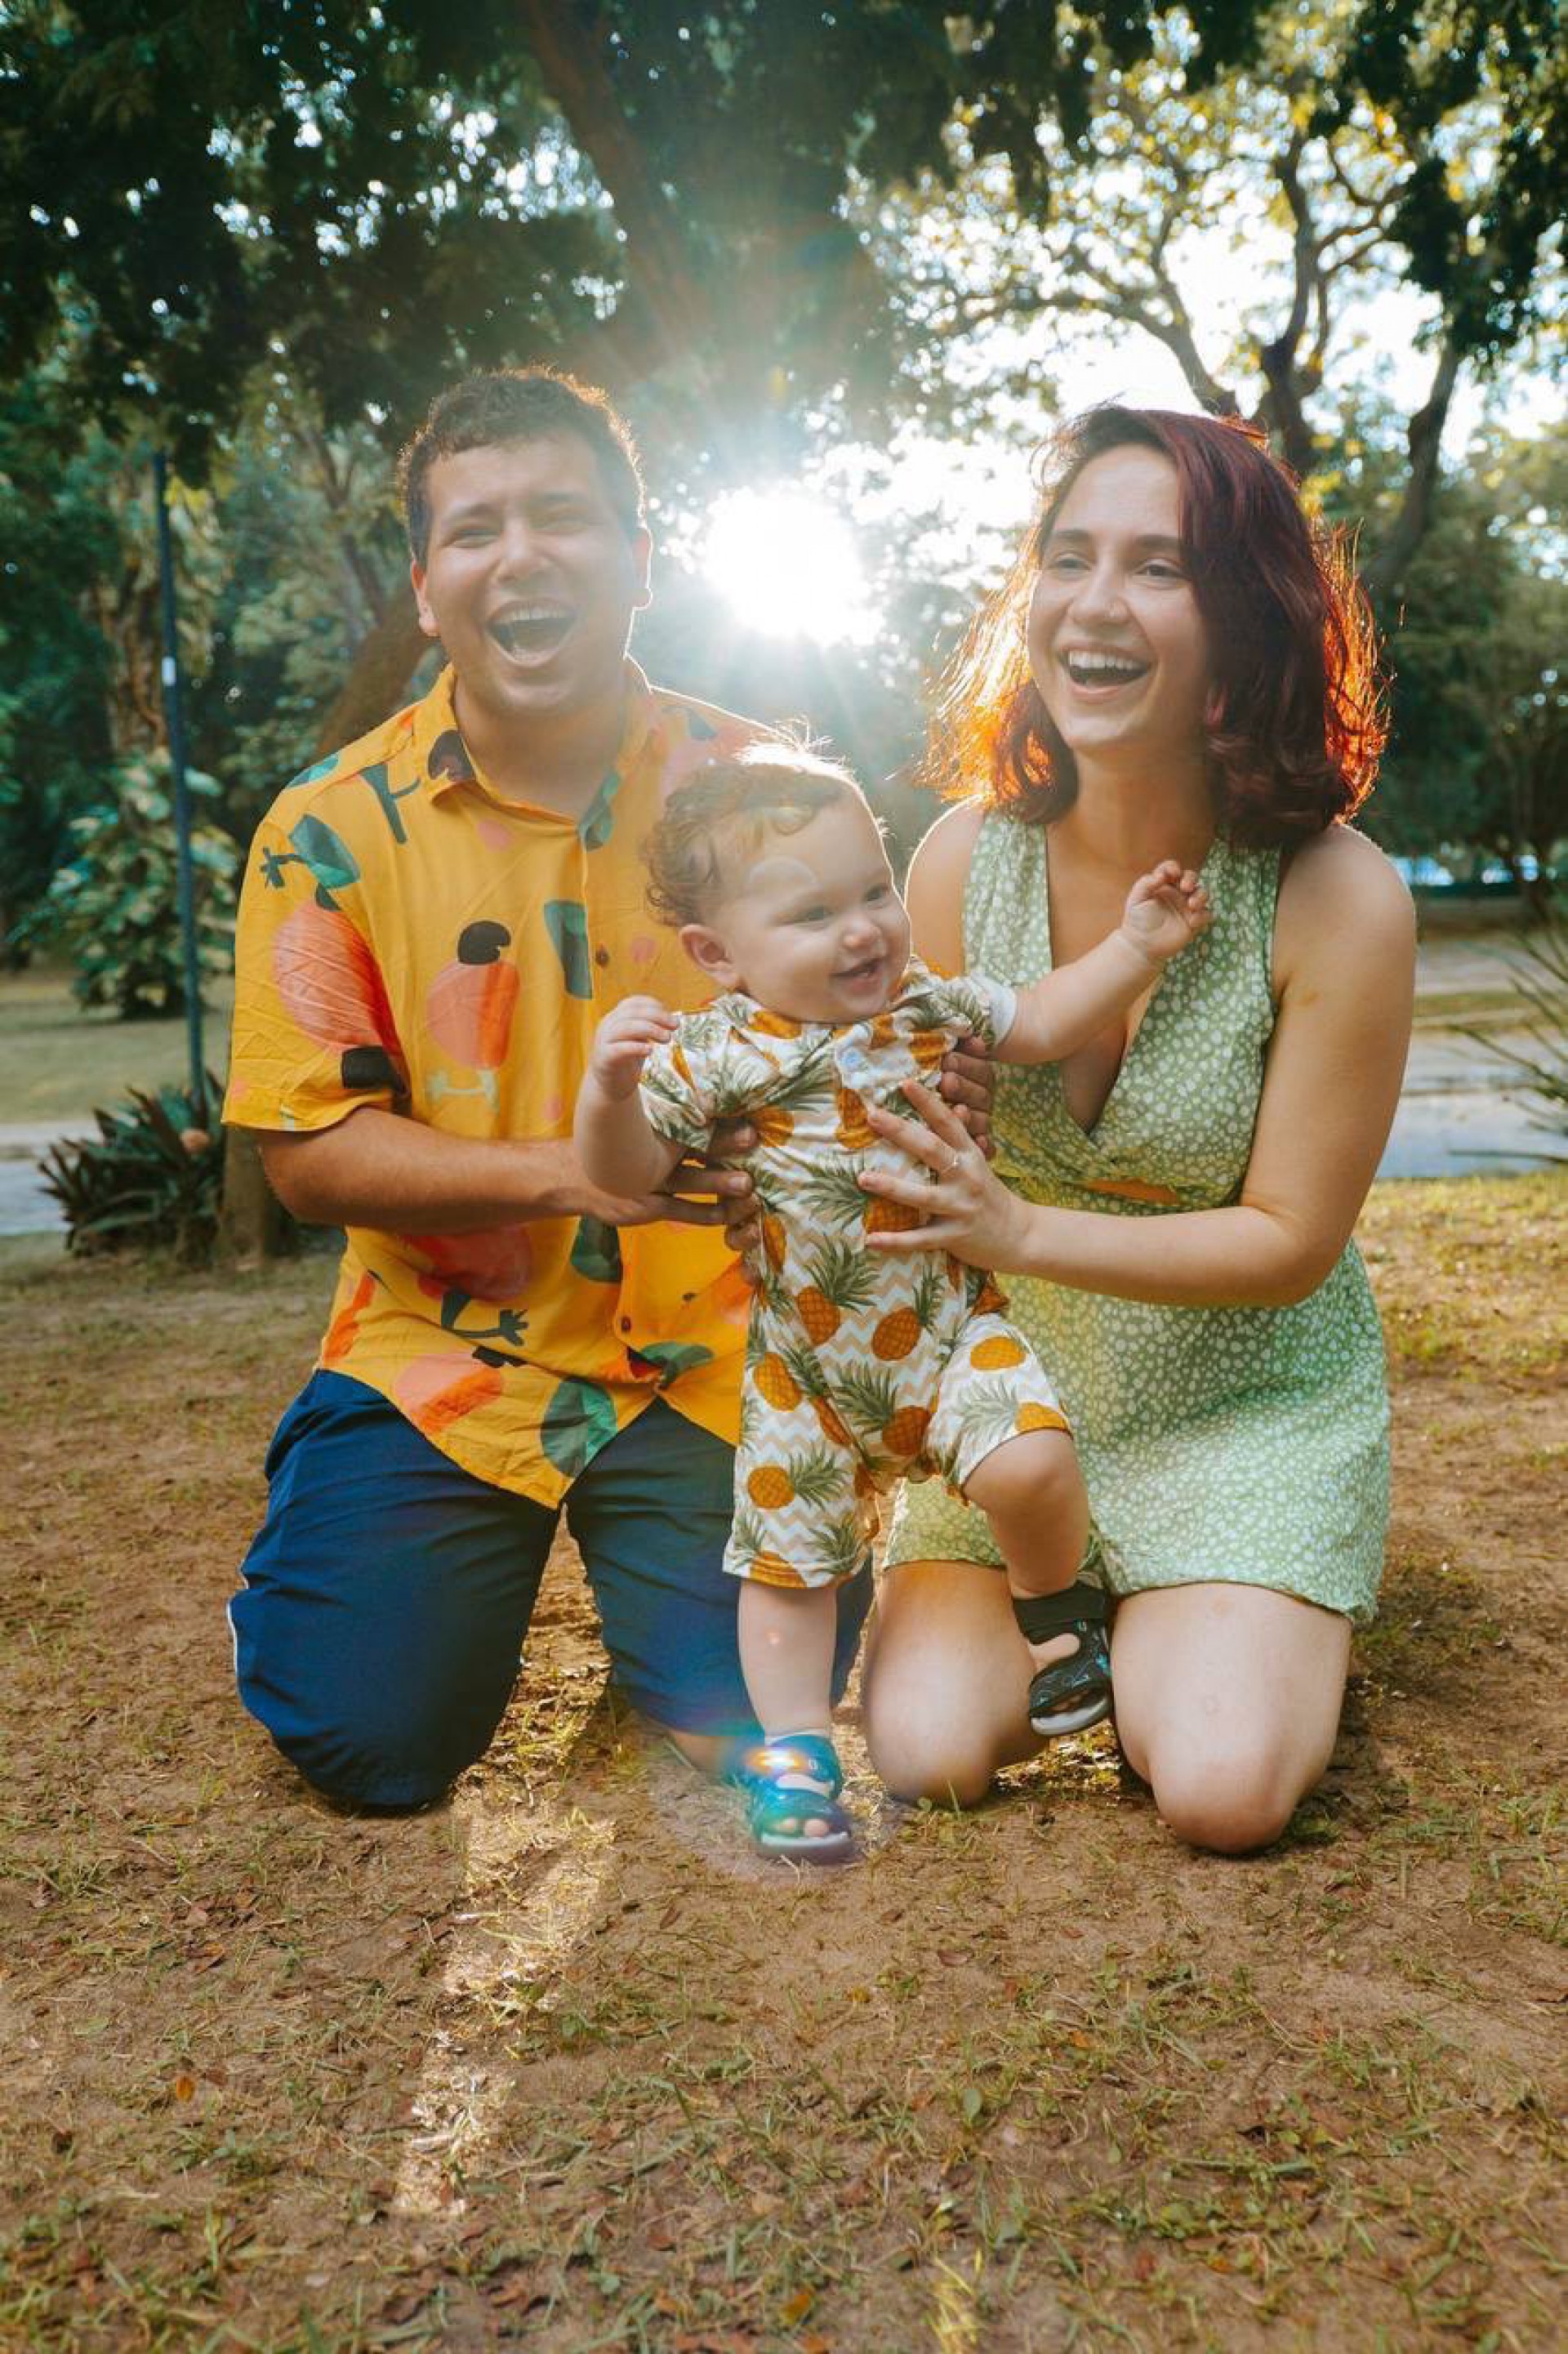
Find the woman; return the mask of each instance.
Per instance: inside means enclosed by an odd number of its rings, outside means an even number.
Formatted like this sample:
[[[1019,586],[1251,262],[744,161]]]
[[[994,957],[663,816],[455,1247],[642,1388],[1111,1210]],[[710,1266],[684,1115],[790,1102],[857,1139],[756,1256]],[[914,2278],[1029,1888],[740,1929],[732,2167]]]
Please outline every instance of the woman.
[[[891,1252],[938,1244],[1009,1277],[1012,1307],[1061,1388],[1085,1461],[1106,1584],[1118,1598],[1111,1656],[1119,1741],[1172,1830],[1196,1846],[1242,1852],[1272,1840],[1326,1766],[1338,1728],[1352,1625],[1372,1616],[1387,1518],[1387,1413],[1381,1331],[1351,1234],[1393,1118],[1409,1034],[1414,928],[1407,892],[1375,846],[1343,825],[1371,786],[1383,735],[1365,607],[1335,546],[1303,515],[1289,479],[1244,427],[1203,418],[1107,408],[1068,429],[1015,577],[975,628],[943,705],[948,790],[962,798],[922,843],[908,880],[916,946],[934,965],[1023,981],[1091,947],[1113,927],[1131,879],[1160,857],[1200,869],[1216,916],[1210,937],[1173,966],[1128,1019],[1054,1069],[999,1069],[993,1120],[1001,1182],[938,1097],[921,1096],[922,1126],[874,1116],[924,1167],[865,1179],[868,1189],[929,1211],[932,1224],[876,1238]],[[904,1491],[864,1680],[870,1753],[895,1791],[974,1802],[998,1766],[1032,1754],[1023,1701],[1033,1660],[1018,1635],[985,1522],[930,1483]]]

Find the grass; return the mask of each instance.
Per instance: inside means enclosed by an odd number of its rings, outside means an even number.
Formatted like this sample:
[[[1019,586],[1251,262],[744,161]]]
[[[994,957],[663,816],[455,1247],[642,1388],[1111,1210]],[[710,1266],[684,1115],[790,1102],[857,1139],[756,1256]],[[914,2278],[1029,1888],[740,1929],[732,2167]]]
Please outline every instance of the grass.
[[[1568,1182],[1562,1174],[1379,1188],[1364,1232],[1394,1346],[1396,1500],[1383,1617],[1361,1638],[1334,1766],[1268,1856],[1241,1864],[1181,1851],[1101,1734],[1060,1747],[975,1813],[897,1808],[875,1791],[851,1717],[842,1729],[867,1850],[853,1871],[808,1876],[750,1857],[731,1796],[702,1787],[608,1704],[590,1617],[569,1558],[551,1567],[522,1691],[492,1752],[443,1808],[404,1820],[344,1818],[310,1799],[233,1703],[222,1606],[258,1503],[264,1438],[313,1350],[331,1277],[320,1260],[235,1278],[67,1261],[32,1239],[0,1253],[0,1446],[13,1550],[0,1599],[9,1771],[0,1807],[7,2098],[0,2116],[0,2346],[97,2354],[132,2348],[341,2354],[524,2345],[541,2354],[927,2354],[1276,2353],[1531,2353],[1556,2341],[1562,2296],[1560,1678],[1552,1648],[1563,1502],[1562,1356],[1552,1349]]]
[[[0,976],[0,1101],[5,1124],[87,1122],[93,1108],[122,1099],[129,1088],[184,1083],[188,1075],[187,1031],[184,1017],[122,1022],[105,1010],[84,1011],[71,998],[69,971],[46,965]],[[209,986],[204,1020],[204,1050],[207,1067],[221,1076],[227,1066],[231,985]]]

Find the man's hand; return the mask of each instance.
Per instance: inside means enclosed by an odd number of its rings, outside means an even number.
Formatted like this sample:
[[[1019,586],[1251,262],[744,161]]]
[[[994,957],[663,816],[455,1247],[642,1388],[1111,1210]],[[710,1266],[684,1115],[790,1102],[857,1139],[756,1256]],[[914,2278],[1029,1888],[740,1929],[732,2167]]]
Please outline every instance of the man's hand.
[[[1196,938],[1212,923],[1212,910],[1196,873],[1168,860],[1137,880],[1128,896],[1119,928],[1122,938],[1154,966],[1162,966]]]
[[[971,1035],[959,1040],[942,1063],[938,1091],[989,1161],[995,1151],[991,1133],[991,1115],[994,1097],[995,1070],[986,1041]]]
[[[589,1070],[607,1099],[623,1102],[634,1093],[650,1051],[675,1035],[675,1016],[659,1001],[650,996],[631,996],[620,1002],[599,1023],[590,1055]]]
[[[700,1159],[691,1155],[677,1164],[661,1188],[643,1195],[621,1196],[599,1193],[585,1205],[588,1213],[613,1225],[634,1225],[663,1220],[694,1225],[725,1225],[726,1242],[740,1254],[758,1239],[753,1180],[747,1172],[721,1165],[726,1159],[748,1151],[757,1142],[756,1129],[748,1120],[731,1120],[716,1125],[707,1155]]]

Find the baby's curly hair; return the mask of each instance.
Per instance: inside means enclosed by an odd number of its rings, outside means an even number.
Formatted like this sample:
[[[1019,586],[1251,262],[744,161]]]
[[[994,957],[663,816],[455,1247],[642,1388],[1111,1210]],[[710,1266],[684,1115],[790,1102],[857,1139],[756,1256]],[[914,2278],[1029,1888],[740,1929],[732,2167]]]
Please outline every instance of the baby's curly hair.
[[[850,770],[787,740],[760,739],[708,764],[671,794],[660,820],[641,848],[650,878],[646,902],[655,917],[673,928],[706,921],[735,884],[736,857],[753,855],[767,837],[799,832],[822,808],[849,800],[865,801]]]

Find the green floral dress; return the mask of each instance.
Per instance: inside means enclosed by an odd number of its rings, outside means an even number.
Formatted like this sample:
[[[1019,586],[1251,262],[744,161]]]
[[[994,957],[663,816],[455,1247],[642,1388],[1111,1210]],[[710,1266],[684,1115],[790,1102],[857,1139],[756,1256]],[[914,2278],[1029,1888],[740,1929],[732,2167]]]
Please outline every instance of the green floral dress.
[[[1204,1580],[1277,1588],[1367,1623],[1375,1612],[1388,1511],[1388,1410],[1382,1332],[1359,1252],[1350,1244],[1325,1282],[1305,1301],[1285,1308],[1203,1309],[1148,1305],[1004,1274],[1012,1315],[1058,1387],[1081,1455],[1108,1588],[1118,1595]],[[1041,1203],[1127,1217],[1222,1206],[1236,1201],[1247,1164],[1275,1014],[1269,977],[1279,853],[1237,849],[1217,840],[1202,872],[1215,917],[1210,932],[1162,975],[1098,1119],[1086,1133],[1068,1113],[1057,1067],[999,1066],[993,1118],[1000,1174],[1023,1195]],[[1051,969],[1046,829],[991,813],[977,839],[963,908],[966,963],[1021,985]],[[934,1484],[902,1490],[885,1558],[1001,1561],[985,1518]]]

